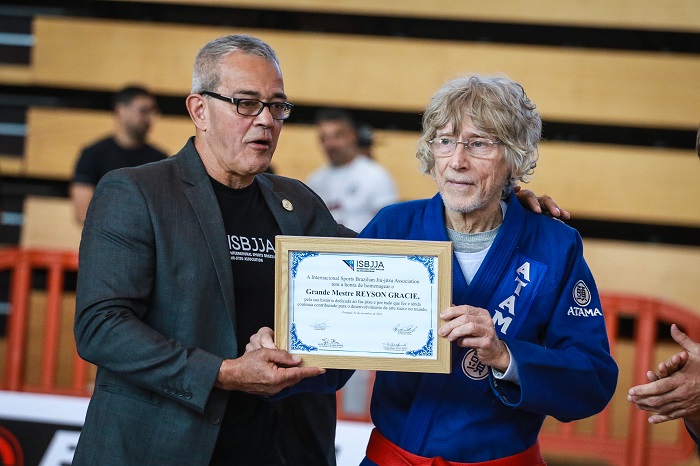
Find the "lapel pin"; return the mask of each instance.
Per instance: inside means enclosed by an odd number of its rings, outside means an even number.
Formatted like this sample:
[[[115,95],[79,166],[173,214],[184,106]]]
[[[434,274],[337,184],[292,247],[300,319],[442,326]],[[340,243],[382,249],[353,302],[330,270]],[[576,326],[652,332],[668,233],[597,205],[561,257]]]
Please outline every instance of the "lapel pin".
[[[283,208],[287,210],[287,211],[291,211],[293,210],[293,206],[291,202],[288,200],[283,198],[282,203]]]

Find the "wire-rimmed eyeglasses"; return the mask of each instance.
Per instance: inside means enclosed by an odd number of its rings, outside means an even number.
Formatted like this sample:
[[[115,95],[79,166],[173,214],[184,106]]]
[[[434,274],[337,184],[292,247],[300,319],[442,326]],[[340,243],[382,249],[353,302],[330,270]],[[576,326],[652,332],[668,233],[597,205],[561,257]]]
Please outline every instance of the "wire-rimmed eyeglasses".
[[[457,145],[460,144],[464,145],[467,153],[474,157],[479,158],[488,159],[495,158],[498,153],[495,149],[495,146],[503,143],[500,141],[494,141],[484,138],[478,137],[474,138],[470,138],[464,141],[460,141],[453,138],[442,137],[428,140],[432,152],[435,157],[450,157],[455,153]]]
[[[264,102],[256,99],[238,98],[230,97],[209,91],[201,91],[199,94],[208,96],[236,105],[236,109],[239,114],[246,116],[255,116],[260,115],[265,107],[268,107],[273,119],[280,120],[285,120],[289,118],[294,105],[288,102]]]

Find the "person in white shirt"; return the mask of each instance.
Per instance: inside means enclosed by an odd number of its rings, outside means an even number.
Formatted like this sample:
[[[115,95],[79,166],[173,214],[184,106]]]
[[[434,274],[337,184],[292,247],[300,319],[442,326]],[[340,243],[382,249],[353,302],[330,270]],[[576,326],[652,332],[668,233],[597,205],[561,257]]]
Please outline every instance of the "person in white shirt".
[[[394,181],[388,171],[375,161],[360,152],[357,127],[350,114],[343,110],[334,109],[320,112],[317,118],[320,142],[330,163],[310,174],[307,183],[325,202],[336,221],[359,233],[382,207],[398,202],[398,195]]]

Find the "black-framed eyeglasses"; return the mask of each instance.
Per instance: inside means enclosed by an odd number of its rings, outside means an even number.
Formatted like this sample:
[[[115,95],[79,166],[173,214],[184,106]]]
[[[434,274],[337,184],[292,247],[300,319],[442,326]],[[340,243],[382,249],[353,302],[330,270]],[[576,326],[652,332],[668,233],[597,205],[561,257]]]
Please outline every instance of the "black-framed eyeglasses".
[[[288,102],[264,102],[256,99],[238,98],[230,97],[209,91],[202,91],[198,94],[209,96],[235,105],[238,113],[245,116],[255,116],[260,115],[265,107],[268,108],[273,118],[277,120],[285,120],[289,118],[294,105]]]

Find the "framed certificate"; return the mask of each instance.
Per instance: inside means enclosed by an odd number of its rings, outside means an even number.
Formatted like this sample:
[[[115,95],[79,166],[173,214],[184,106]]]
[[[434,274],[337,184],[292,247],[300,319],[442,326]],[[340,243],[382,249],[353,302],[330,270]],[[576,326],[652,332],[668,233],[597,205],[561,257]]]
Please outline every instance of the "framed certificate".
[[[446,338],[438,337],[437,331],[443,323],[438,313],[451,305],[452,245],[448,242],[284,236],[276,236],[276,258],[275,339],[278,347],[301,357],[304,365],[332,368],[449,373],[451,368],[450,343]]]

